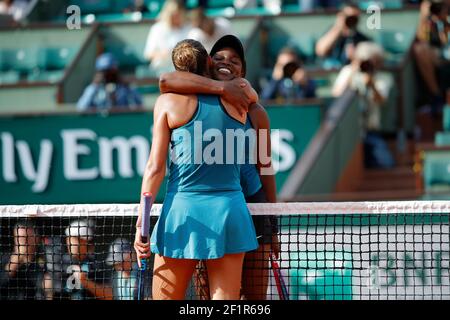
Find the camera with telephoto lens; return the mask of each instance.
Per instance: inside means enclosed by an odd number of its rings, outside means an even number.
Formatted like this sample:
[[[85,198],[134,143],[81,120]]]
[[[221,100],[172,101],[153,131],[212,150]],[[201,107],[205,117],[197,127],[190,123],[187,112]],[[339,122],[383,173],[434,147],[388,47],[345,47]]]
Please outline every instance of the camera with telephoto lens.
[[[356,29],[357,26],[359,21],[359,17],[355,15],[350,15],[352,16],[346,16],[345,21],[345,25],[350,29]]]
[[[286,64],[283,68],[283,78],[292,78],[296,71],[301,67],[300,63],[294,61]]]
[[[373,62],[369,60],[367,60],[362,62],[361,61],[360,67],[360,71],[364,73],[371,74],[373,74],[375,71],[375,66]]]

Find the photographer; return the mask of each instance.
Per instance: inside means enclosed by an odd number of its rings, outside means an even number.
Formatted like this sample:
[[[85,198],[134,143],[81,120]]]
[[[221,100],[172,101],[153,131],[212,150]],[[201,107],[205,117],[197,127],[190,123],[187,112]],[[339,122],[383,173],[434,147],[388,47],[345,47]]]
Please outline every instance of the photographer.
[[[324,35],[319,39],[316,45],[316,53],[319,57],[324,58],[323,67],[327,69],[338,68],[348,64],[352,59],[356,46],[361,42],[371,40],[357,29],[361,12],[357,5],[349,2],[344,7],[337,15],[336,21],[333,27]]]
[[[95,66],[96,72],[93,82],[85,89],[77,104],[77,109],[80,111],[85,111],[91,109],[101,110],[108,109],[115,107],[120,108],[134,108],[142,106],[142,99],[139,93],[122,80],[119,73],[118,62],[111,53],[104,53],[97,58]]]
[[[73,222],[65,229],[65,247],[62,242],[58,237],[46,240],[47,248],[46,248],[48,279],[46,283],[47,289],[51,289],[54,294],[54,298],[68,298],[72,300],[100,299],[109,300],[113,299],[113,293],[111,285],[111,277],[110,270],[103,259],[95,256],[94,235],[93,225],[90,221],[84,220],[78,220]]]
[[[417,33],[416,42],[413,47],[413,51],[418,69],[429,91],[430,96],[429,100],[433,114],[435,115],[442,109],[444,102],[444,92],[448,89],[450,82],[449,76],[450,54],[450,48],[448,36],[450,29],[450,25],[447,20],[449,9],[448,4],[442,0],[427,0],[422,2],[420,13],[420,21]]]
[[[294,99],[313,98],[316,96],[315,91],[316,87],[314,81],[308,78],[308,76],[295,50],[287,47],[280,51],[273,72],[271,80],[269,82],[264,88],[261,94],[261,99],[267,100],[280,99],[289,100]]]
[[[361,119],[363,124],[364,136],[365,166],[371,168],[390,168],[394,166],[394,160],[385,142],[380,134],[381,122],[381,108],[387,100],[391,89],[393,86],[393,80],[391,74],[381,74],[378,71],[382,64],[384,52],[382,48],[376,44],[371,42],[362,42],[356,48],[354,57],[350,65],[343,67],[337,78],[332,91],[334,97],[339,97],[348,89],[352,89],[357,91],[361,98],[360,106],[361,112]]]
[[[27,221],[23,221],[16,224],[13,230],[14,248],[12,252],[9,256],[0,254],[0,263],[1,267],[0,274],[0,300],[4,299],[13,300],[33,300],[42,297],[43,281],[44,268],[42,259],[39,254],[39,245],[40,239],[35,230],[33,224]]]

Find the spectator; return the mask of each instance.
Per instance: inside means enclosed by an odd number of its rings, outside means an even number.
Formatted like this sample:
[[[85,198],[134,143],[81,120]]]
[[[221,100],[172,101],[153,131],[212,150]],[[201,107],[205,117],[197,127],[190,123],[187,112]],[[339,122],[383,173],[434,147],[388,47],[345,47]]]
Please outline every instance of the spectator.
[[[20,222],[15,225],[13,230],[14,246],[13,253],[9,256],[2,256],[2,268],[0,271],[0,295],[1,299],[18,300],[33,300],[38,298],[42,295],[44,268],[44,264],[39,257],[38,249],[39,245],[39,237],[36,233],[34,226],[29,222]]]
[[[77,109],[80,111],[85,111],[91,109],[101,110],[115,107],[120,108],[135,108],[142,105],[142,99],[138,92],[130,87],[130,86],[121,79],[118,68],[118,63],[112,54],[106,53],[101,55],[97,58],[95,67],[96,71],[93,81],[84,91],[77,104]]]
[[[449,86],[448,79],[445,79],[449,72],[444,66],[449,65],[450,57],[448,33],[450,32],[450,25],[447,20],[448,12],[448,5],[441,0],[427,0],[422,2],[420,12],[420,21],[418,29],[416,42],[414,45],[414,53],[417,63],[418,69],[431,95],[430,102],[433,114],[438,113],[442,108],[444,104],[444,93]],[[439,70],[444,71],[439,73]]]
[[[277,58],[277,59],[270,82],[264,88],[261,94],[261,98],[266,100],[273,99],[292,99],[313,98],[317,95],[315,93],[316,87],[314,81],[310,79],[302,65],[301,60],[294,49],[287,47],[282,49]]]
[[[114,268],[113,281],[112,285],[114,298],[118,300],[133,300],[137,297],[138,281],[138,274],[139,270],[137,265],[135,253],[129,241],[122,238],[118,238],[111,244],[106,262]],[[146,283],[146,288],[149,287]]]
[[[52,243],[48,246],[46,251],[47,259],[47,269],[52,279],[48,283],[57,298],[69,298],[73,300],[98,299],[109,300],[113,298],[113,294],[110,283],[110,275],[103,259],[96,259],[94,252],[95,248],[93,241],[94,233],[92,221],[78,220],[71,223],[65,230],[65,246],[56,238],[52,239]]]
[[[2,0],[4,1],[0,1],[0,14],[4,14],[11,15],[15,21],[19,21],[25,18],[33,7],[28,1],[22,0]]]
[[[319,40],[316,45],[316,53],[319,57],[324,58],[323,67],[327,69],[338,68],[348,64],[352,59],[356,46],[361,42],[370,40],[369,38],[360,32],[358,28],[359,19],[361,12],[357,4],[347,3],[338,15],[334,26],[323,36]]]
[[[333,88],[333,94],[336,98],[340,96],[348,89],[352,89],[357,91],[361,98],[361,104],[362,120],[364,132],[364,140],[365,162],[366,167],[391,168],[394,164],[393,158],[385,142],[380,134],[381,125],[380,121],[381,115],[380,109],[387,100],[390,92],[393,86],[393,80],[391,75],[387,74],[380,74],[378,71],[383,61],[384,50],[376,44],[371,42],[362,42],[357,46],[354,57],[350,65],[343,67],[337,78]]]
[[[191,28],[186,22],[186,10],[184,6],[180,1],[168,0],[165,3],[161,11],[157,22],[152,26],[148,35],[144,52],[144,57],[150,61],[150,66],[158,75],[167,71],[173,71],[173,67],[171,59],[171,53],[176,44],[180,41],[186,39],[191,29]]]
[[[222,17],[218,17],[214,19],[206,16],[203,8],[198,8],[193,10],[192,17],[192,21],[193,29],[189,33],[187,38],[193,39],[199,41],[205,48],[209,52],[217,40],[228,34],[232,34],[231,23],[226,19]]]

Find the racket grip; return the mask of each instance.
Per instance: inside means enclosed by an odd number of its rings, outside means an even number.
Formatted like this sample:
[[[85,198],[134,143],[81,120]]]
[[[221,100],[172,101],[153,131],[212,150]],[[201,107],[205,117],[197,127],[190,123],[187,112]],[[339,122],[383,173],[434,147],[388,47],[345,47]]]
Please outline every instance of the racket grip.
[[[144,193],[142,196],[141,200],[142,206],[142,223],[141,234],[142,240],[145,244],[147,242],[149,234],[150,220],[150,214],[153,201],[153,197],[151,193]]]

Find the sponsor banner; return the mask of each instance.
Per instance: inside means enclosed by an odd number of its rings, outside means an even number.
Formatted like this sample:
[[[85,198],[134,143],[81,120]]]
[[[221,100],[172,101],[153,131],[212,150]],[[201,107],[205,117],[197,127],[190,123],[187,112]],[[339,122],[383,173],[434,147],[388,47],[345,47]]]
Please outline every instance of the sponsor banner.
[[[105,203],[122,203],[139,202],[140,187],[151,144],[152,112],[136,112],[132,113],[65,115],[54,115],[6,117],[0,118],[0,204]],[[280,189],[296,162],[319,127],[321,119],[321,106],[299,107],[272,107],[268,109],[272,127],[272,156],[277,172],[277,184]],[[162,201],[166,186],[163,182],[157,201]]]

